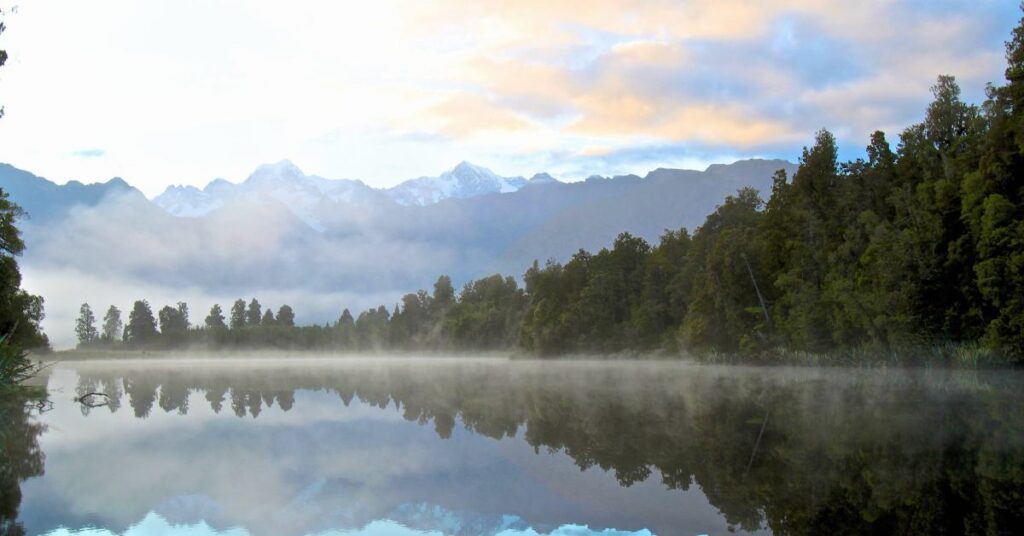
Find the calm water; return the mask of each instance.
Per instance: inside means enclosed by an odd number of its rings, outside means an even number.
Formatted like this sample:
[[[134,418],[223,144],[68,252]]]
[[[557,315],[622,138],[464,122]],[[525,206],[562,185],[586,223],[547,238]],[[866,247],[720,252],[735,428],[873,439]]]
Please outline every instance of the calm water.
[[[1023,534],[1024,525],[1024,376],[1020,372],[976,373],[721,368],[659,363],[570,362],[544,363],[467,360],[300,360],[64,363],[52,369],[47,380],[53,408],[30,408],[6,401],[0,439],[0,534],[67,534],[396,535],[430,534],[579,535],[777,533]],[[73,398],[91,391],[109,394],[109,404],[88,409]]]

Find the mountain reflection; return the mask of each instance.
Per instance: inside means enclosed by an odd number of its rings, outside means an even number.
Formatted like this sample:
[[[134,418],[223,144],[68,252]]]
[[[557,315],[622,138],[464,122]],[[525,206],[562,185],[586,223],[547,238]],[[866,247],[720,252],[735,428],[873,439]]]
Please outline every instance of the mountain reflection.
[[[879,372],[801,371],[604,364],[500,364],[451,362],[419,365],[353,363],[342,366],[209,366],[80,368],[77,393],[107,393],[110,404],[82,412],[119,412],[125,402],[137,418],[146,418],[157,410],[187,414],[192,393],[200,393],[214,412],[229,411],[241,418],[258,418],[266,407],[293,410],[297,391],[327,391],[348,407],[354,399],[377,408],[397,408],[405,420],[431,426],[440,438],[450,438],[457,425],[490,439],[521,437],[535,450],[564,451],[580,469],[596,467],[613,472],[621,486],[630,486],[656,474],[667,489],[699,488],[732,526],[746,530],[769,529],[778,534],[856,533],[1007,534],[1024,527],[1024,408],[1019,373]]]

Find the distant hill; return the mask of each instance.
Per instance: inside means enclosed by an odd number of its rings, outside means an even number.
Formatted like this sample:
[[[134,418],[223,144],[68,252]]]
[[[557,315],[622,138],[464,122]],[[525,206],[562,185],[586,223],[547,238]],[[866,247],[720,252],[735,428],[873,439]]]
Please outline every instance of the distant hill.
[[[94,207],[111,195],[121,196],[126,195],[135,197],[137,201],[145,202],[144,195],[120,178],[114,178],[104,183],[85,184],[72,180],[62,186],[28,172],[14,167],[8,164],[0,164],[0,187],[27,212],[31,219],[42,222],[64,215],[69,208],[77,206]]]

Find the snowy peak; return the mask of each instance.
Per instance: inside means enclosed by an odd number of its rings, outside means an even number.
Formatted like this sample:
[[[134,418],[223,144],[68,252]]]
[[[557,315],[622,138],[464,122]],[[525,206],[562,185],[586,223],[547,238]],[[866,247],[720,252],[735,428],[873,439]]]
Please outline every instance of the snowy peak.
[[[200,217],[222,206],[223,201],[208,193],[193,186],[181,185],[171,185],[161,194],[153,199],[154,203],[172,215],[182,217]]]
[[[248,185],[269,186],[284,185],[300,183],[306,178],[305,174],[294,164],[288,160],[283,160],[273,164],[265,164],[260,166],[248,177],[244,183]]]
[[[304,174],[296,165],[287,160],[260,166],[241,183],[237,184],[221,179],[214,179],[201,190],[192,186],[171,186],[152,201],[172,215],[183,217],[200,217],[231,203],[257,203],[278,202],[315,229],[323,229],[321,221],[324,214],[328,214],[340,203],[363,206],[388,201],[385,196],[360,181],[340,179],[332,180]]]
[[[514,192],[526,185],[527,181],[521,177],[502,177],[486,168],[464,161],[437,177],[422,177],[404,182],[384,192],[400,205],[413,205],[422,206],[436,203],[445,199],[454,198],[459,199],[489,194]]]

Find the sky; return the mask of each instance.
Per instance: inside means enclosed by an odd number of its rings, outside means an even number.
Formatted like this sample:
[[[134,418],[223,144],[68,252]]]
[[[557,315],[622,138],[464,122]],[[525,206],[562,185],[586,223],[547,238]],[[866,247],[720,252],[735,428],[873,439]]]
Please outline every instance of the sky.
[[[260,164],[289,158],[306,172],[332,178],[354,178],[383,188],[417,176],[438,174],[465,159],[504,175],[530,175],[543,170],[568,181],[594,174],[644,173],[658,167],[698,168],[748,157],[780,157],[795,161],[820,127],[836,133],[844,158],[859,157],[871,131],[882,129],[894,140],[901,129],[921,119],[937,74],[953,74],[961,82],[966,100],[980,102],[986,82],[1003,82],[1004,42],[1021,15],[1016,0],[788,0],[751,2],[731,0],[496,1],[492,2],[378,0],[373,2],[249,1],[28,0],[6,8],[0,46],[11,56],[0,72],[0,160],[62,183],[73,178],[87,183],[120,176],[152,197],[171,184],[203,185],[217,177],[239,182]]]

